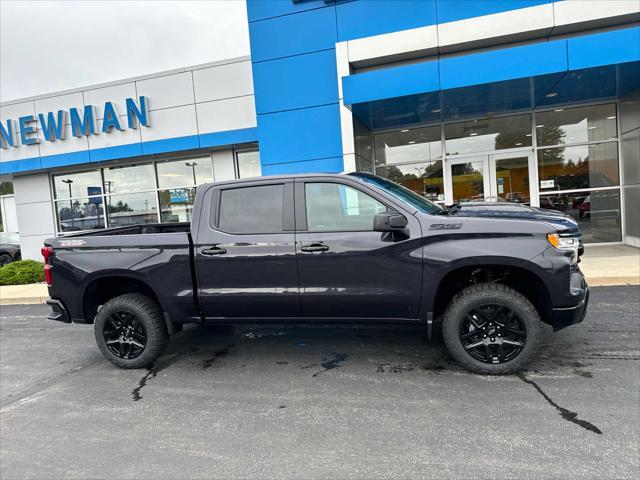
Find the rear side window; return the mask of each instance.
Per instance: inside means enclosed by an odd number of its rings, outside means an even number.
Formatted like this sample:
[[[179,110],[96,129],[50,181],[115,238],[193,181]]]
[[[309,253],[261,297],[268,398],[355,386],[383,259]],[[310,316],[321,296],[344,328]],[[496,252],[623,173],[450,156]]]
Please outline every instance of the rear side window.
[[[368,231],[373,230],[373,219],[376,214],[387,211],[385,205],[366,194],[354,188],[345,185],[334,183],[306,183],[305,188],[305,197],[307,220],[307,227],[309,231]]]
[[[278,233],[283,232],[283,215],[284,185],[270,185],[238,188],[221,191],[218,226],[223,232],[245,234]]]

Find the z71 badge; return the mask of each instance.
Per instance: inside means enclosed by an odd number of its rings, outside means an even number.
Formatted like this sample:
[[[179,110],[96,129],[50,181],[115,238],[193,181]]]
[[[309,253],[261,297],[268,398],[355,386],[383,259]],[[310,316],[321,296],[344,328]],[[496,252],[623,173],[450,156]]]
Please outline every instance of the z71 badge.
[[[432,224],[429,229],[432,230],[445,230],[460,229],[462,225],[462,223],[454,223],[450,224]]]

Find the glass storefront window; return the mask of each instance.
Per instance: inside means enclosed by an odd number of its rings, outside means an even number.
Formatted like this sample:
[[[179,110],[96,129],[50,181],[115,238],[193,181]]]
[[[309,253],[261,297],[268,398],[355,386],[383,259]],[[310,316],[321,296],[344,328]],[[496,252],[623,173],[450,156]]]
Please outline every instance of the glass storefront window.
[[[261,176],[261,168],[259,152],[257,151],[247,151],[243,152],[237,152],[237,158],[238,174],[239,178],[248,178]]]
[[[102,194],[102,180],[99,170],[86,172],[54,175],[53,179],[55,195],[55,199],[64,199],[89,196]]]
[[[213,181],[213,175],[211,157],[202,157],[200,158],[186,159],[174,161],[160,162],[156,164],[158,179],[159,188],[184,187],[203,184]]]
[[[376,168],[376,174],[395,182],[419,194],[432,201],[444,201],[444,185],[442,161],[435,161],[404,165],[394,165],[380,166]]]
[[[158,223],[156,199],[156,191],[152,192],[146,192],[107,196],[106,198],[109,226],[112,227],[151,223]]]
[[[105,220],[104,211],[102,203],[102,197],[93,197],[91,198],[79,198],[71,200],[62,200],[56,202],[56,210],[58,222],[58,232],[73,232],[87,230],[99,229],[105,227]]]
[[[441,131],[439,126],[434,127],[405,129],[399,131],[377,134],[374,137],[375,153],[375,162],[376,166],[380,166],[411,163],[412,162],[422,162],[430,160],[440,159],[442,154],[441,143]]]
[[[611,190],[587,191],[559,194],[548,194],[540,195],[540,207],[561,211],[572,216],[579,223],[584,243],[614,242],[621,241],[620,191],[616,189]]]
[[[196,188],[174,188],[172,189],[162,190],[158,191],[160,204],[162,222],[189,222],[191,219],[191,214],[193,207],[196,192]]]
[[[529,114],[506,117],[502,117],[487,119],[483,119],[445,125],[446,155],[453,155],[532,146],[532,133],[531,118]]]
[[[568,190],[619,185],[619,166],[618,161],[617,142],[610,142],[595,145],[552,148],[538,150],[538,171],[541,193],[551,190]]]
[[[574,108],[560,108],[550,111],[536,113],[536,134],[538,146],[548,146],[609,140],[617,137],[616,109],[615,104],[602,105]]]
[[[155,174],[153,164],[147,164],[133,166],[104,168],[105,194],[117,194],[156,189]]]

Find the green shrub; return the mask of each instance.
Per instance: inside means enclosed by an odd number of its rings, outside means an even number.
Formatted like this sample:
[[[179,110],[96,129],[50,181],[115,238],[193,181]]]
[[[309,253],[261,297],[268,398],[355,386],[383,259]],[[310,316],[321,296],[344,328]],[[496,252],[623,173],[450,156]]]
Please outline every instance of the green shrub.
[[[12,262],[0,268],[0,285],[19,285],[43,282],[45,281],[44,272],[44,263],[32,260],[22,260],[20,261]]]

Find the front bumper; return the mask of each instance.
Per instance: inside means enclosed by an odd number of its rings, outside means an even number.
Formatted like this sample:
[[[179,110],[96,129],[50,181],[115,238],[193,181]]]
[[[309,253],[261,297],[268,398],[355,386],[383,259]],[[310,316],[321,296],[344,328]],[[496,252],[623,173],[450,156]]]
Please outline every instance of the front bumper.
[[[557,307],[552,309],[552,325],[555,331],[562,329],[571,325],[579,323],[583,321],[586,315],[590,292],[583,275],[579,270],[571,273],[570,291],[577,303],[567,307]]]
[[[69,315],[67,310],[60,300],[49,298],[46,300],[46,304],[50,306],[52,310],[47,317],[47,319],[56,321],[60,321],[66,323],[71,323],[71,319]]]

